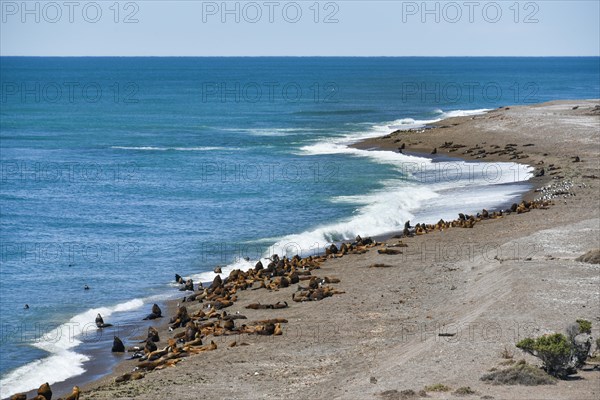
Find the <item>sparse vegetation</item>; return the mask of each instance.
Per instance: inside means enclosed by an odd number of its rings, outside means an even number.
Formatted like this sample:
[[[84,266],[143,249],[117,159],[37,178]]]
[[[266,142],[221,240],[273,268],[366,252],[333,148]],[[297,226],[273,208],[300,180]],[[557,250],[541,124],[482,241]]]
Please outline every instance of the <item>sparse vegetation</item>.
[[[407,389],[402,391],[394,390],[387,390],[383,392],[379,393],[379,395],[386,400],[406,400],[415,399],[419,397],[427,397],[426,393],[422,390],[418,393],[411,389]]]
[[[453,393],[460,396],[468,395],[472,395],[477,393],[469,387],[460,387]]]
[[[591,329],[592,325],[590,321],[583,319],[577,319],[575,323],[569,325],[566,329],[566,336],[562,334],[558,333],[542,336],[536,339],[528,338],[521,340],[516,346],[524,351],[529,353],[541,359],[543,363],[543,367],[546,372],[556,377],[563,378],[576,372],[577,368],[581,368],[585,363],[589,356],[592,345]]]
[[[526,363],[525,360],[521,360],[513,366],[509,368],[495,371],[487,374],[481,377],[481,380],[487,382],[497,385],[525,385],[529,386],[555,384],[557,380],[539,368]]]
[[[592,325],[590,321],[582,319],[575,320],[579,326],[579,333],[584,333],[591,334],[591,331]]]
[[[573,348],[572,344],[565,335],[558,333],[549,335],[545,335],[536,339],[528,338],[521,340],[516,346],[524,351],[533,355],[541,359],[543,363],[543,368],[549,374],[558,377],[564,377],[568,375],[572,372],[569,364],[572,358]]]
[[[423,389],[427,392],[447,392],[452,390],[451,388],[443,384],[439,383],[428,386],[427,386]]]
[[[503,351],[501,353],[501,357],[504,359],[512,359],[514,356],[514,354],[505,346]]]

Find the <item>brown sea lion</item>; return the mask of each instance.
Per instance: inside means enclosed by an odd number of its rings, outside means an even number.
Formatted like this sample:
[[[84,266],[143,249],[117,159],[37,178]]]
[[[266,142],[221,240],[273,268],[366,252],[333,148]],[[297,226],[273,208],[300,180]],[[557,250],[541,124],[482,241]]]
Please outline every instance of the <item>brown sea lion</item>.
[[[157,304],[153,304],[151,311],[151,313],[147,315],[144,319],[145,320],[151,320],[162,317],[162,312],[160,308]]]
[[[24,393],[17,393],[19,394],[15,394],[10,397],[10,400],[27,400],[27,395]]]
[[[122,341],[116,336],[114,336],[113,344],[112,347],[111,351],[114,352],[125,352],[125,347]]]
[[[37,391],[37,395],[43,397],[47,400],[51,400],[52,396],[52,391],[48,382],[46,382],[39,387]]]
[[[157,350],[157,347],[155,343],[150,338],[146,340],[146,343],[144,347],[144,353],[146,354],[151,353]]]
[[[158,342],[159,340],[159,335],[158,330],[151,326],[148,328],[148,332],[147,339],[153,340],[151,341],[155,342]]]
[[[326,253],[327,255],[332,254],[337,254],[339,250],[335,244],[331,244],[330,246],[326,248]]]
[[[78,386],[74,386],[70,395],[65,398],[65,400],[79,400],[80,394],[80,390]]]
[[[191,279],[186,280],[183,286],[178,290],[183,291],[194,291],[194,284],[192,279],[190,278]]]
[[[265,323],[267,324],[257,326],[255,333],[259,335],[273,335],[273,334],[275,330],[275,324],[271,323]]]
[[[230,331],[235,329],[235,325],[234,320],[230,319],[229,320],[225,320],[223,324],[223,328]]]
[[[191,319],[188,314],[187,309],[185,306],[180,306],[175,317],[174,317],[170,320],[171,326],[172,329],[176,329],[176,328],[185,326]]]
[[[209,288],[209,289],[215,289],[223,286],[223,282],[221,277],[219,276],[221,275],[217,275],[214,279],[212,283]]]
[[[383,248],[385,249],[378,249],[378,254],[393,255],[402,254],[402,251],[388,248]]]
[[[186,328],[185,332],[184,339],[187,342],[193,341],[196,337],[198,330],[195,323],[194,323],[190,321],[186,324]]]
[[[276,336],[284,334],[282,329],[281,324],[277,323],[275,326],[273,334],[274,335]]]
[[[144,376],[145,375],[140,372],[135,371],[137,372],[127,373],[115,378],[115,382],[117,383],[124,382],[132,380],[138,380],[143,378]]]

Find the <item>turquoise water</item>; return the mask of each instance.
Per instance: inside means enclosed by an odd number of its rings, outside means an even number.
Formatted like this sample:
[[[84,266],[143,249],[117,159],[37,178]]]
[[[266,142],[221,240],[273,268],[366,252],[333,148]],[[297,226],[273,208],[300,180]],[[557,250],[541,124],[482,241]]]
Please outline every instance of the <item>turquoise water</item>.
[[[524,166],[517,175],[505,173],[500,179],[425,179],[411,167],[432,164],[429,160],[390,153],[353,150],[346,145],[361,138],[384,135],[395,129],[415,127],[452,115],[474,114],[505,105],[536,103],[556,99],[599,98],[599,58],[4,58],[0,58],[2,91],[0,119],[2,260],[0,274],[2,342],[1,349],[2,397],[45,381],[60,381],[83,372],[94,362],[85,355],[85,337],[79,334],[99,309],[114,322],[144,314],[149,304],[171,295],[174,273],[210,280],[215,265],[243,267],[272,252],[317,254],[328,242],[395,231],[408,219],[432,220],[503,204],[519,196],[529,172]],[[69,320],[75,336],[63,334]],[[500,171],[514,171],[515,165],[502,164]],[[63,336],[49,334],[58,326]]]

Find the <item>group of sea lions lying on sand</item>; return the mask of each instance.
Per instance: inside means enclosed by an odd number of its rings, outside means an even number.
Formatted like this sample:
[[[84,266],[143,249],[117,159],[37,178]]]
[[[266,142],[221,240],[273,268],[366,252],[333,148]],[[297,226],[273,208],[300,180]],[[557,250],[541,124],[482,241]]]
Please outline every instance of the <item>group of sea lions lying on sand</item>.
[[[260,260],[249,271],[233,270],[224,280],[218,274],[209,286],[204,288],[201,282],[195,287],[192,279],[185,280],[177,273],[175,281],[181,285],[179,290],[194,292],[182,298],[182,303],[202,303],[202,308],[190,315],[186,306],[180,304],[175,315],[169,320],[169,332],[184,328],[169,339],[166,346],[158,349],[159,335],[155,327],[149,327],[147,337],[142,341],[145,345],[130,347],[127,351],[133,353],[132,359],[140,359],[134,371],[116,377],[116,382],[142,379],[146,372],[176,365],[181,359],[196,354],[217,349],[217,345],[212,339],[207,345],[202,342],[208,337],[248,334],[277,336],[283,334],[282,324],[288,323],[285,318],[273,318],[246,323],[247,317],[238,313],[229,314],[223,309],[231,306],[238,300],[238,291],[263,289],[274,291],[297,284],[297,290],[291,295],[294,302],[318,301],[331,296],[345,293],[329,285],[341,282],[338,278],[314,276],[313,271],[319,269],[322,262],[329,258],[338,258],[350,254],[362,254],[376,246],[380,254],[394,255],[403,253],[392,247],[407,247],[402,243],[386,246],[369,238],[357,236],[354,242],[331,245],[325,249],[325,254],[303,258],[297,255],[291,258],[274,255],[266,268]],[[552,203],[547,200],[534,200],[511,205],[510,209],[491,212],[484,210],[474,215],[459,214],[459,218],[451,221],[440,220],[435,224],[420,223],[413,227],[407,220],[402,235],[397,235],[393,238],[416,236],[457,227],[472,228],[478,221],[501,218],[512,213],[520,214],[535,209],[547,209]],[[245,309],[282,309],[290,307],[286,301],[279,301],[274,304],[255,303],[247,305]],[[153,320],[162,317],[162,309],[155,303],[144,320]],[[36,400],[50,400],[51,394],[48,383],[40,387]],[[112,352],[126,352],[125,344],[115,335],[112,348]],[[113,325],[104,322],[99,313],[95,322],[99,330]],[[76,386],[66,400],[79,399],[80,389]],[[11,399],[26,399],[25,394],[15,394]],[[370,267],[387,267],[387,264],[375,264]],[[238,342],[232,341],[228,347],[236,347]]]
[[[30,400],[52,400],[52,391],[50,385],[46,382],[39,387],[37,391],[37,395]],[[78,386],[74,386],[71,394],[66,397],[62,398],[62,397],[56,400],[79,400],[80,396],[80,390]],[[27,396],[23,393],[12,395],[9,400],[27,400]]]

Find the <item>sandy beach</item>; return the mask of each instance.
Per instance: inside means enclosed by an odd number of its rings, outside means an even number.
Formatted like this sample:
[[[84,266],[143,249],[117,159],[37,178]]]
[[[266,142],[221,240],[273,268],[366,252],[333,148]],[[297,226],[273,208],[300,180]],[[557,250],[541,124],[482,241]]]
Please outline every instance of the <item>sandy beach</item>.
[[[358,148],[396,151],[404,144],[403,152],[490,162],[518,162],[533,166],[537,176],[529,181],[533,188],[524,198],[530,201],[547,193],[535,190],[553,185],[563,189],[550,207],[478,222],[472,229],[454,228],[413,237],[391,237],[364,253],[327,258],[312,275],[341,279],[330,286],[344,292],[319,301],[297,302],[291,300],[298,284],[276,290],[238,290],[236,303],[225,309],[229,315],[241,313],[250,321],[285,317],[282,336],[239,335],[202,338],[205,344],[215,341],[218,349],[187,357],[175,366],[146,373],[142,379],[115,384],[115,378],[133,370],[139,362],[135,360],[121,362],[112,374],[82,388],[81,399],[247,399],[280,398],[399,399],[426,396],[433,398],[465,398],[454,390],[468,386],[475,392],[466,398],[507,399],[594,399],[600,397],[600,370],[589,368],[578,373],[574,379],[557,381],[553,386],[492,385],[480,380],[481,376],[506,362],[501,353],[506,350],[515,359],[539,365],[539,360],[518,350],[514,344],[525,337],[563,331],[567,325],[580,318],[592,321],[592,337],[600,337],[600,265],[576,261],[577,257],[600,247],[600,100],[571,100],[527,106],[509,106],[477,116],[446,119],[425,130],[397,132],[355,144]],[[183,331],[183,327],[169,333],[167,323],[177,307],[170,303],[159,328],[159,348],[166,346],[168,338]],[[245,309],[249,303],[273,304],[286,301],[290,307],[282,309]],[[438,383],[448,386],[451,391],[418,393]],[[191,316],[204,306],[197,302],[185,302]],[[400,254],[380,254],[377,250],[385,247],[399,250]],[[387,268],[368,268],[374,264],[385,264]]]

